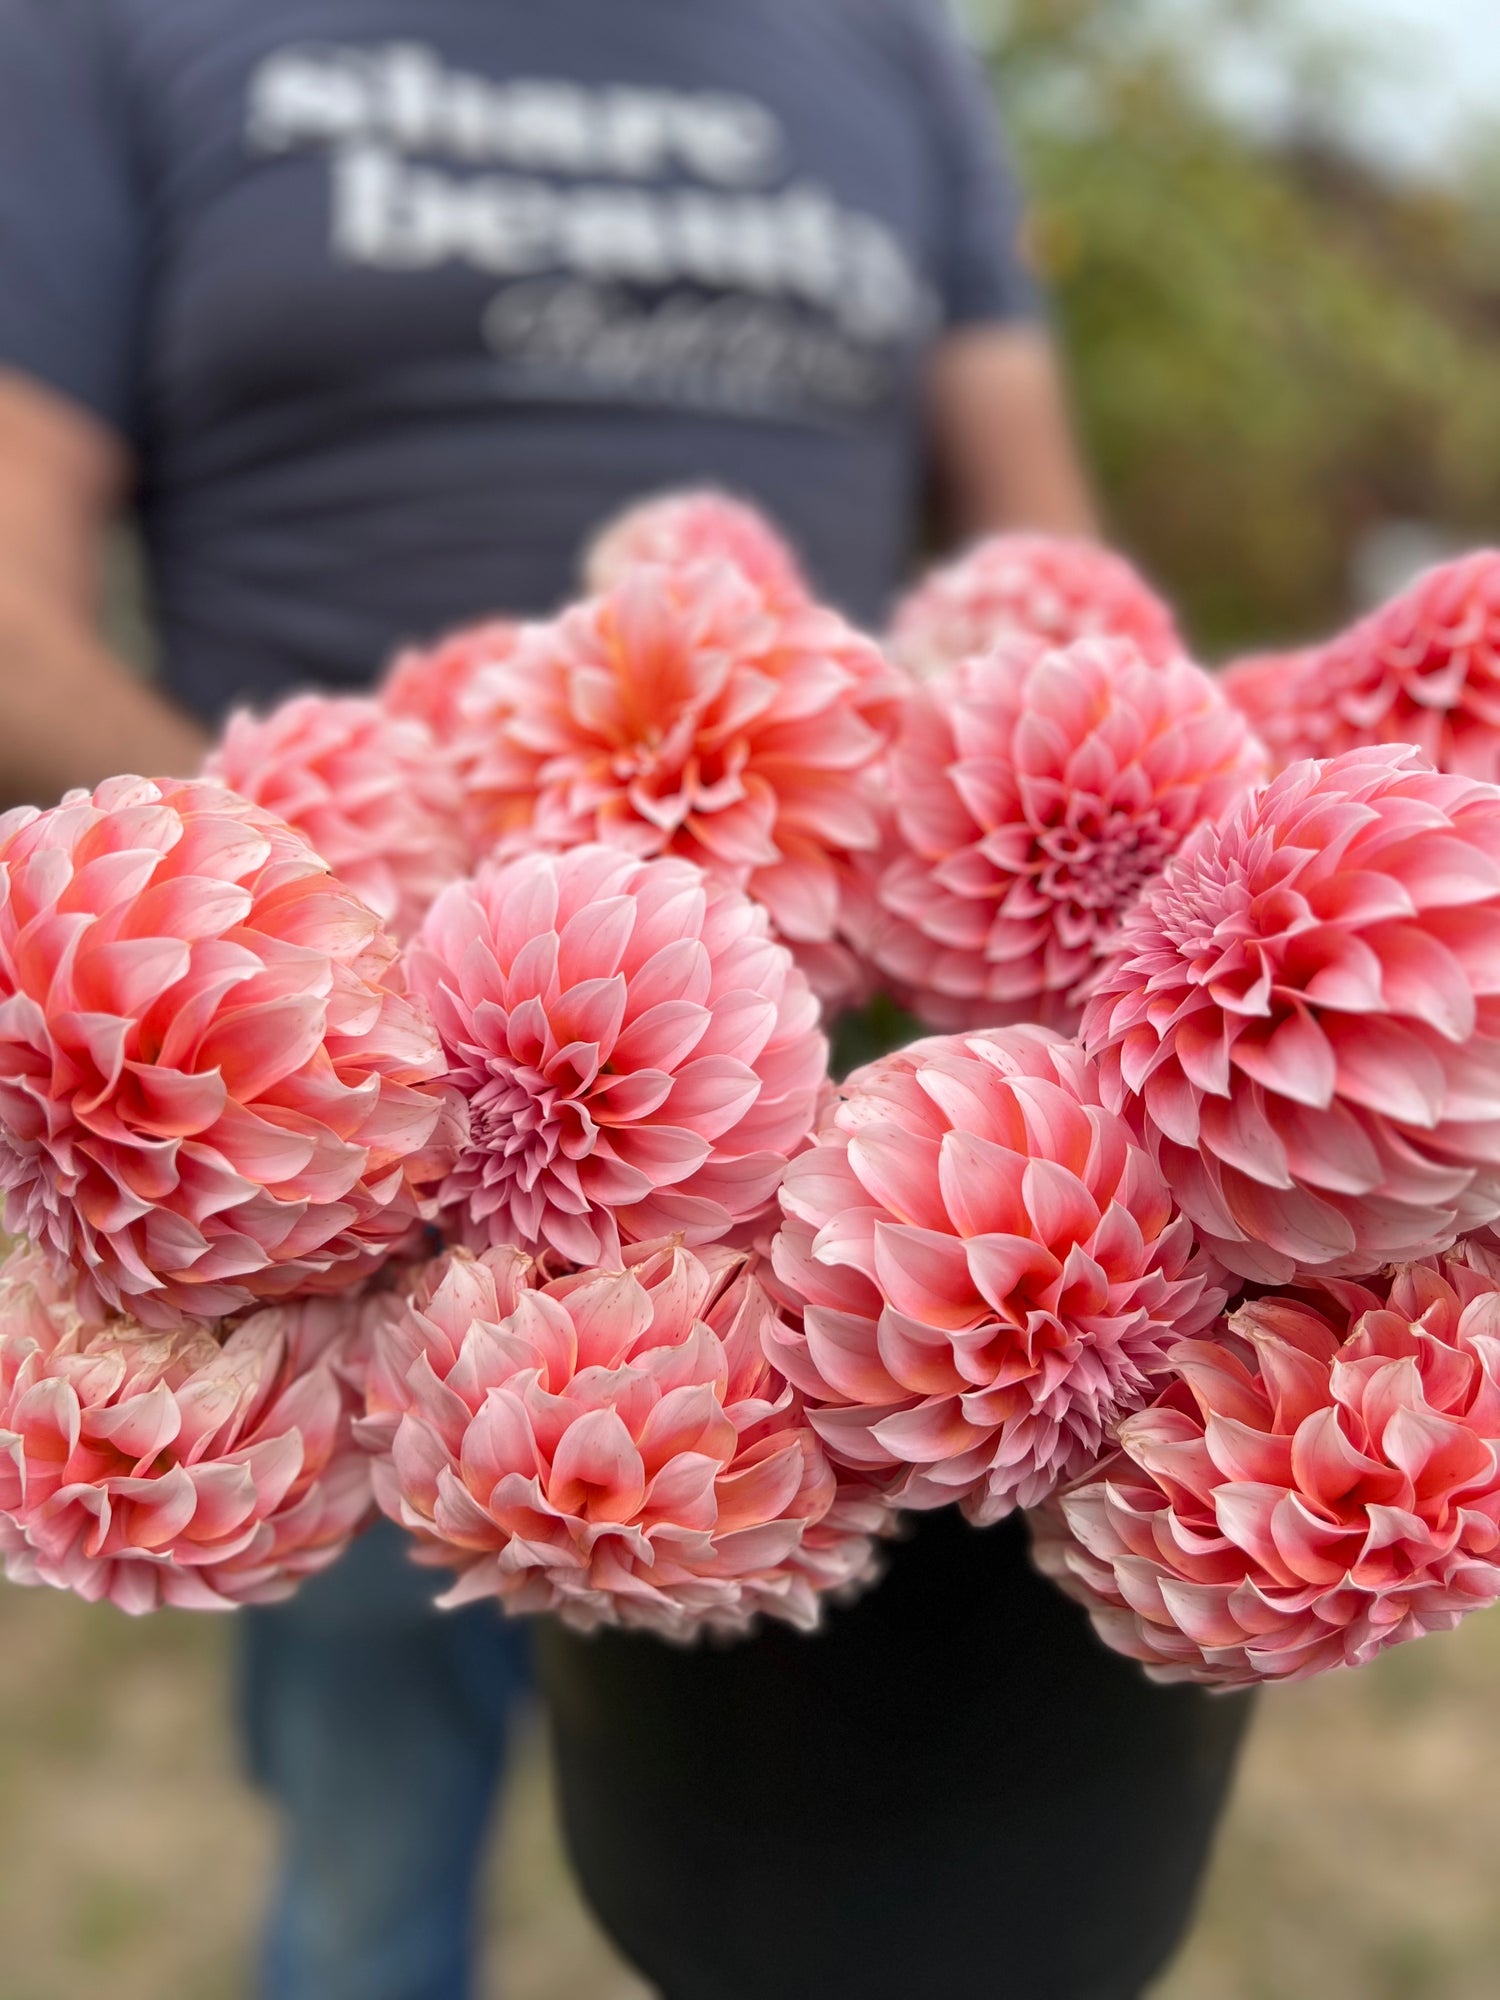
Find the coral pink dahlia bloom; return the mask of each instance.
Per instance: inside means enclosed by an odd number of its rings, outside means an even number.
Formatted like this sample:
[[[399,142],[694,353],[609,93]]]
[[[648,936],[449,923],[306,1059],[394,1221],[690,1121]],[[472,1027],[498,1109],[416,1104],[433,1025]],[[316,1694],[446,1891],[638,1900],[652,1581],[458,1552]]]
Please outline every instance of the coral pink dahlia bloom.
[[[1037,1027],[923,1040],[852,1075],[813,1147],[791,1163],[780,1195],[786,1220],[773,1248],[776,1279],[804,1304],[801,1327],[787,1319],[770,1331],[772,1357],[807,1399],[809,1418],[836,1459],[883,1479],[897,1503],[926,1509],[957,1500],[981,1524],[1037,1502],[1095,1458],[1114,1419],[1148,1400],[1168,1343],[1203,1326],[1220,1311],[1226,1294],[1155,1168],[1121,1119],[1103,1107],[1083,1052]]]
[[[165,1605],[208,1610],[281,1598],[340,1554],[372,1508],[368,1462],[352,1441],[356,1403],[347,1376],[359,1308],[345,1299],[297,1301],[257,1311],[235,1326],[192,1324],[155,1332],[129,1318],[97,1316],[53,1280],[36,1250],[14,1250],[0,1273],[0,1558],[11,1581],[56,1586],[137,1614]]]
[[[287,701],[264,718],[237,712],[205,768],[205,774],[273,813],[300,832],[326,863],[401,939],[412,934],[441,888],[467,871],[468,851],[461,828],[462,794],[459,780],[428,727],[413,717],[393,715],[369,698],[304,695]]]
[[[443,894],[407,955],[410,984],[430,1005],[470,1117],[469,1137],[441,1191],[441,1203],[468,1242],[549,1246],[577,1264],[611,1261],[619,1243],[681,1231],[692,1242],[711,1241],[768,1210],[787,1157],[807,1141],[826,1076],[827,1044],[817,1027],[817,1003],[784,947],[769,939],[764,911],[672,856],[643,863],[615,848],[592,844],[560,856],[538,853],[491,865]]]
[[[1276,772],[1303,758],[1330,754],[1332,733],[1326,717],[1319,717],[1321,653],[1316,647],[1250,656],[1230,664],[1216,678],[1221,691],[1245,717],[1267,750]]]
[[[468,724],[478,737],[469,784],[474,821],[511,849],[605,840],[642,857],[675,852],[767,905],[779,934],[796,943],[832,938],[838,918],[838,863],[849,853],[875,846],[878,824],[857,779],[884,749],[902,683],[875,647],[831,612],[809,605],[774,616],[737,570],[722,562],[632,569],[612,591],[527,631],[510,660],[483,673],[469,702]]]
[[[626,1625],[685,1640],[703,1628],[740,1631],[761,1611],[806,1628],[816,1624],[820,1594],[867,1579],[874,1561],[867,1520],[851,1517],[823,1451],[765,1350],[775,1312],[750,1259],[717,1249],[697,1255],[675,1241],[638,1247],[626,1269],[588,1270],[550,1280],[519,1250],[440,1258],[416,1287],[404,1311],[388,1313],[376,1334],[364,1438],[387,1456],[375,1468],[380,1505],[419,1536],[428,1557],[461,1569],[450,1604],[495,1595],[512,1611],[556,1611],[572,1626]]]
[[[1435,568],[1338,638],[1278,663],[1251,659],[1227,671],[1225,689],[1259,725],[1260,712],[1267,716],[1266,740],[1283,764],[1307,755],[1328,756],[1375,742],[1413,743],[1440,769],[1493,782],[1500,780],[1500,550],[1484,549]]]
[[[981,541],[954,561],[932,571],[896,610],[891,637],[893,656],[919,676],[937,672],[1012,637],[1032,637],[1055,647],[1110,636],[1130,640],[1150,663],[1157,666],[1187,653],[1170,610],[1125,559],[1091,542],[1038,534],[999,534]]]
[[[292,829],[218,785],[118,778],[45,812],[23,807],[0,818],[0,1178],[7,1228],[41,1243],[60,1275],[75,1267],[108,1306],[151,1325],[221,1317],[263,1300],[351,1283],[379,1264],[417,1219],[415,1184],[440,1164],[429,1156],[445,1107],[442,1049],[429,1021],[393,985],[396,945]]]
[[[1223,814],[1264,772],[1264,752],[1206,674],[1181,658],[1153,668],[1127,640],[1097,640],[1051,651],[1038,640],[1011,640],[922,684],[911,696],[889,765],[894,821],[891,857],[876,888],[880,910],[867,949],[909,1007],[937,1027],[960,1027],[1039,1019],[1061,1028],[1075,1027],[1085,991],[1124,914],[1191,830]]]
[[[1435,1251],[1500,1213],[1500,788],[1433,771],[1418,751],[1391,746],[1293,766],[1218,826],[1192,836],[1129,917],[1085,1016],[1084,1041],[1099,1062],[1107,1100],[1126,1109],[1186,1212],[1223,1263],[1245,1277],[1279,1285],[1299,1273],[1357,1275]]]
[[[1088,1608],[1105,1643],[1145,1663],[1153,1678],[1236,1686],[1263,1680],[1292,1680],[1369,1660],[1389,1646],[1454,1626],[1464,1614],[1500,1599],[1500,1298],[1489,1280],[1452,1261],[1403,1267],[1365,1286],[1339,1282],[1298,1295],[1269,1295],[1239,1309],[1223,1338],[1182,1343],[1170,1357],[1179,1378],[1158,1403],[1120,1426],[1119,1452],[1056,1500],[1036,1527],[1040,1565]]]
[[[731,562],[772,609],[791,609],[809,601],[811,594],[793,551],[761,512],[746,503],[708,488],[667,493],[635,504],[605,526],[586,552],[583,573],[584,586],[591,595],[612,589],[634,568],[646,563],[674,567],[706,559]]]
[[[448,748],[460,733],[465,699],[481,671],[511,655],[523,626],[514,621],[493,620],[452,632],[430,647],[406,649],[393,660],[376,691],[376,699],[387,714],[424,722],[439,745]]]

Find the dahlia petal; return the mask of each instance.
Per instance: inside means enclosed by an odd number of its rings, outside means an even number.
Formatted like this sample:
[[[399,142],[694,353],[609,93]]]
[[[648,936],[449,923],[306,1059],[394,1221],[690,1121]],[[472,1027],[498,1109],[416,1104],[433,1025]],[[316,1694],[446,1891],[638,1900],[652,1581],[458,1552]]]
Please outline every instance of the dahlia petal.
[[[1335,1049],[1330,1039],[1336,1024],[1321,1028],[1306,1009],[1293,1009],[1265,1036],[1246,1031],[1231,1046],[1231,1063],[1256,1083],[1284,1098],[1320,1110],[1328,1108],[1341,1081]]]

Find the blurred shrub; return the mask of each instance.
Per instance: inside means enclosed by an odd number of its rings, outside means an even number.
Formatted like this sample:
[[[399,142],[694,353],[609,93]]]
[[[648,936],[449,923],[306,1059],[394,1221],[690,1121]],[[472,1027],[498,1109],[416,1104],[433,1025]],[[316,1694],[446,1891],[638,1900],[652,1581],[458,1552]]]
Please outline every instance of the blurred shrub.
[[[1213,107],[1199,86],[1206,36],[1254,17],[1259,33],[1287,38],[1277,52],[1317,106],[1317,60],[1264,0],[1201,0],[1202,35],[1153,33],[1147,0],[1013,0],[991,38],[1000,93],[1032,193],[1034,253],[1051,286],[1076,375],[1082,420],[1116,533],[1175,596],[1204,650],[1316,634],[1345,615],[1350,555],[1364,528],[1389,517],[1420,519],[1466,542],[1500,538],[1500,249],[1482,218],[1494,162],[1452,191],[1388,182],[1335,147],[1310,117],[1279,147],[1257,142]]]

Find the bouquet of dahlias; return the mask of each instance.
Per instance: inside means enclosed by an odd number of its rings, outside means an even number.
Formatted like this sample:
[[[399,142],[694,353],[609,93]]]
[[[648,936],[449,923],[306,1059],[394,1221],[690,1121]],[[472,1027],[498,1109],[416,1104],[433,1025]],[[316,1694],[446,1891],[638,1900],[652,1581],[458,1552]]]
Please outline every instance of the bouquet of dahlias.
[[[583,598],[543,622],[494,621],[401,656],[371,698],[299,696],[265,717],[236,716],[199,780],[121,779],[0,820],[0,1183],[15,1244],[0,1274],[0,1550],[8,1574],[140,1610],[267,1601],[333,1560],[378,1509],[452,1582],[446,1598],[689,1639],[775,1617],[811,1629],[826,1603],[868,1586],[903,1511],[958,1506],[977,1527],[1027,1509],[1039,1565],[1152,1674],[1230,1686],[1355,1664],[1500,1597],[1500,555],[1455,564],[1329,646],[1242,663],[1220,682],[1190,661],[1169,608],[1118,556],[1040,536],[994,538],[918,586],[882,646],[818,602],[792,549],[743,503],[698,492],[655,499],[605,529],[584,555]],[[831,1031],[875,1058],[834,1077]]]

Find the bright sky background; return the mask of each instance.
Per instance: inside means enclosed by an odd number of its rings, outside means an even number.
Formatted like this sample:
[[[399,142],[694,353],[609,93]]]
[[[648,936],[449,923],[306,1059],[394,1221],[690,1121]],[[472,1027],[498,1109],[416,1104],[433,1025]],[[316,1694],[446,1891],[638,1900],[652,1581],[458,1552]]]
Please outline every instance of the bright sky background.
[[[1500,133],[1500,0],[1296,0],[1297,7],[1319,33],[1345,37],[1364,54],[1341,121],[1364,148],[1398,169],[1425,174],[1445,171],[1483,125]],[[1254,118],[1274,121],[1276,106],[1284,101],[1282,78],[1248,40],[1220,68],[1216,89]],[[1168,0],[1178,12],[1190,12],[1197,0]]]
[[[1347,72],[1337,122],[1353,141],[1390,170],[1427,177],[1448,173],[1485,130],[1500,138],[1500,0],[1278,0],[1291,20],[1302,19],[1318,39],[1336,38],[1357,53]],[[1289,97],[1282,37],[1248,33],[1204,53],[1204,81],[1216,97],[1254,127],[1273,134],[1284,119]],[[1207,0],[1154,0],[1159,15],[1190,38]],[[1010,0],[953,0],[977,22],[1003,22]]]

